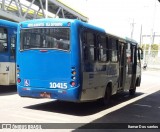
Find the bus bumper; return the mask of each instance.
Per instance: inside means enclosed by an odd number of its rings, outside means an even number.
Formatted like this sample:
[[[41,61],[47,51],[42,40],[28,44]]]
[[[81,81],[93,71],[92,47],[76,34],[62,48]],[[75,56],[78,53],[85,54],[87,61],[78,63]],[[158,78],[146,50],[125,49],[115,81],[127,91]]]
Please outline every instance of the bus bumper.
[[[77,87],[65,89],[51,89],[37,88],[27,87],[21,86],[17,86],[17,91],[20,96],[24,97],[39,98],[48,98],[67,101],[79,102],[79,86]]]

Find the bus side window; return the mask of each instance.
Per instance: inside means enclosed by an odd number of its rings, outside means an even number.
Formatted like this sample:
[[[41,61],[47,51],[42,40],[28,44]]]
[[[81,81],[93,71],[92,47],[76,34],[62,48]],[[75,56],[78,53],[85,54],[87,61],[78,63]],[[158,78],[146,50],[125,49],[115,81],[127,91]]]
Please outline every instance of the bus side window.
[[[10,45],[11,50],[10,48],[11,55],[11,58],[15,59],[15,48],[16,40],[16,36],[14,35],[12,36],[10,42],[11,40],[11,47]]]
[[[86,40],[87,36],[85,35],[87,35],[85,31],[84,31],[81,33],[81,37],[83,49],[83,58],[84,60],[88,60],[88,48],[86,44],[87,43]]]
[[[95,36],[93,32],[89,31],[85,32],[84,33],[82,36],[83,48],[84,54],[84,58],[85,62],[86,60],[93,61],[96,59],[95,50],[96,52],[95,40]]]
[[[111,61],[112,62],[117,62],[118,60],[118,41],[116,39],[112,38],[110,38],[110,45],[109,43],[110,47],[110,50],[111,54],[110,53]]]
[[[106,62],[107,60],[107,39],[105,35],[99,35],[98,38],[98,60],[102,62]]]
[[[88,53],[89,59],[89,60],[94,61],[96,56],[95,55],[95,47],[96,49],[94,42],[95,42],[94,33],[90,32],[88,32],[87,35],[87,44],[89,47],[89,53],[88,51],[89,55]]]
[[[128,64],[129,63],[132,61],[131,56],[131,44],[129,43],[127,43],[126,54]]]
[[[8,37],[7,33],[7,29],[3,28],[0,28],[0,52],[7,52],[8,50],[8,44],[7,41],[8,43],[7,39]]]
[[[136,58],[135,57],[135,55],[136,53],[135,54],[136,50],[135,48],[137,48],[133,45],[131,45],[131,62],[135,63],[135,59],[138,59]]]

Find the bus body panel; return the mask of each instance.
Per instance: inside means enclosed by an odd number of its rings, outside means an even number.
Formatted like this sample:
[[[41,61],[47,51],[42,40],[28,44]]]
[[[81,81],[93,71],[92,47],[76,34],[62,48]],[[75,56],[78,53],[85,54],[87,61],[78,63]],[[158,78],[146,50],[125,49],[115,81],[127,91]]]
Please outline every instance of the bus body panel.
[[[0,19],[0,30],[1,28],[0,35],[1,40],[0,43],[0,85],[14,85],[16,84],[16,80],[15,65],[15,51],[17,31],[18,24],[16,23],[5,20]],[[5,37],[4,35],[5,33]]]
[[[118,64],[109,64],[111,63],[105,64],[101,64],[95,63],[93,71],[83,72],[83,87],[82,85],[83,91],[81,96],[81,100],[93,100],[98,99],[103,97],[106,89],[107,84],[111,82],[113,84],[112,95],[117,93],[118,81]]]
[[[18,86],[18,87],[17,91],[20,96],[25,97],[39,98],[44,98],[44,97],[41,96],[41,94],[48,93],[51,95],[48,97],[45,96],[45,98],[52,98],[53,99],[63,100],[68,101],[79,102],[79,98],[78,100],[79,94],[79,87],[71,88],[66,90],[64,89],[52,89],[38,88],[30,87]]]
[[[60,51],[50,51],[42,52],[38,50],[34,51],[27,51],[20,53],[22,54],[20,59],[26,60],[22,62],[24,63],[18,63],[22,75],[21,76],[22,81],[20,84],[20,85],[25,86],[25,84],[24,80],[28,79],[29,82],[30,80],[30,84],[29,86],[37,88],[40,87],[50,88],[50,83],[54,82],[57,83],[63,83],[63,82],[67,83],[68,86],[69,84],[69,83],[71,75],[71,69],[70,54],[66,52],[64,53]],[[28,57],[28,52],[30,52],[30,54]],[[64,67],[64,63],[66,67],[65,69]],[[64,76],[63,77],[63,78],[60,77]],[[59,58],[61,59],[56,59]],[[68,79],[69,77],[69,81]]]
[[[78,101],[79,101],[80,87],[80,76],[79,78],[80,70],[80,61],[79,52],[80,52],[79,48],[79,44],[77,44],[78,34],[76,33],[78,29],[74,28],[72,29],[77,23],[70,23],[73,21],[65,21],[67,22],[61,24],[63,24],[65,28],[66,26],[65,24],[69,22],[70,33],[71,35],[70,36],[71,46],[69,51],[60,50],[54,49],[32,49],[20,51],[20,49],[17,49],[18,52],[17,55],[22,57],[18,57],[17,61],[18,69],[20,69],[20,71],[19,75],[21,79],[21,81],[18,85],[18,92],[21,96],[36,97],[40,97],[40,93],[43,92],[48,92],[51,94],[51,98],[63,100]],[[75,80],[72,79],[72,71],[76,71]],[[75,86],[71,86],[71,82],[75,81]],[[25,27],[26,30],[26,23],[25,23],[21,25]],[[48,23],[48,21],[41,21],[44,23]],[[24,89],[26,89],[31,89],[28,91]],[[50,22],[54,22],[52,19]],[[63,26],[59,27],[63,29]],[[72,52],[75,51],[77,52]]]
[[[15,63],[13,62],[1,62],[0,65],[0,85],[15,85],[15,80],[16,82],[15,78],[16,80],[15,75],[16,77],[15,70]]]
[[[120,91],[130,90],[135,82],[136,78],[139,73],[135,67],[136,63],[134,63],[134,68],[132,62],[127,62],[128,57],[126,48],[128,41],[124,39],[125,42],[119,43],[119,37],[108,34],[102,29],[83,22],[77,20],[61,19],[41,19],[39,20],[32,20],[20,23],[18,29],[19,33],[18,37],[17,50],[17,79],[18,83],[17,84],[18,94],[21,96],[37,98],[51,98],[61,100],[77,102],[85,101],[89,101],[99,99],[104,97],[107,86],[111,86],[111,95],[113,95]],[[34,33],[35,34],[40,33],[41,38],[43,41],[43,37],[41,35],[46,35],[49,39],[52,35],[47,36],[47,32],[42,34],[41,31],[45,31],[54,29],[59,30],[65,28],[69,28],[70,32],[70,49],[65,51],[63,49],[49,48],[41,48],[43,47],[33,48],[35,47],[25,49],[24,44],[23,37],[25,41],[25,35]],[[94,41],[95,45],[91,45],[92,48],[94,48],[95,55],[97,58],[101,48],[98,43],[98,34],[105,34],[108,38],[114,39],[117,45],[118,44],[115,50],[110,49],[110,46],[107,47],[105,53],[108,57],[105,62],[99,61],[98,59],[86,61],[84,58],[85,50],[85,46],[88,48],[82,41],[82,37],[83,31],[90,31],[94,33],[95,39]],[[132,52],[130,48],[129,55],[130,58],[133,51]],[[56,37],[50,39],[54,42]],[[108,44],[112,46],[112,42]],[[138,61],[135,58],[134,62]],[[42,44],[42,41],[38,42]],[[112,59],[111,56],[115,56]],[[58,35],[52,33],[56,36]]]

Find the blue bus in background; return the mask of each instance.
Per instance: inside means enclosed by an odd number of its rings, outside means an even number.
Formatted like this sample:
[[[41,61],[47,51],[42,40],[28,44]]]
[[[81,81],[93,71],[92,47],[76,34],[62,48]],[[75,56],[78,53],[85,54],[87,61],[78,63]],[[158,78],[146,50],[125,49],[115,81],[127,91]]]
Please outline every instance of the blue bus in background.
[[[15,85],[16,83],[16,72],[15,68],[16,48],[15,50],[16,44],[16,40],[17,30],[18,24],[14,22],[9,21],[1,19],[0,20],[0,85]]]
[[[125,39],[106,33],[104,29],[96,27],[87,23],[78,20],[64,19],[56,19],[50,18],[48,19],[31,20],[20,23],[18,28],[17,45],[17,86],[18,94],[23,97],[44,98],[48,98],[66,101],[79,102],[90,101],[99,99],[104,105],[108,104],[111,96],[119,92],[128,90],[132,96],[136,90],[136,86],[140,86],[141,80],[141,62],[142,50],[138,46],[136,42],[127,38]]]

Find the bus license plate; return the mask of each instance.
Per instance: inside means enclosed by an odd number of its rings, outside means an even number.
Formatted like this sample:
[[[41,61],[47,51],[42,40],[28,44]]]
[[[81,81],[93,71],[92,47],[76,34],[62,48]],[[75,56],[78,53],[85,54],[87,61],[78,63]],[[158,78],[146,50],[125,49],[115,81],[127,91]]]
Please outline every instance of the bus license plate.
[[[50,93],[42,92],[41,94],[40,92],[40,97],[45,98],[51,98],[51,94]]]

